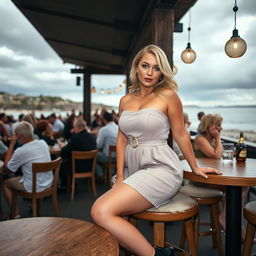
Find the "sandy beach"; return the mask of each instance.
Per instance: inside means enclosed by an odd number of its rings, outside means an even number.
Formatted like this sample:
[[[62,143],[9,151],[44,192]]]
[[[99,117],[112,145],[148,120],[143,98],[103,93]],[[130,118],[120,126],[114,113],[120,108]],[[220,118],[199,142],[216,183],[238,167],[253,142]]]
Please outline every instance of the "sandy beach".
[[[233,129],[231,130],[222,130],[221,133],[224,137],[225,136],[237,139],[238,140],[240,135],[240,131],[239,130],[235,130]],[[253,142],[256,143],[256,132],[252,131],[244,131],[244,137],[245,141]]]

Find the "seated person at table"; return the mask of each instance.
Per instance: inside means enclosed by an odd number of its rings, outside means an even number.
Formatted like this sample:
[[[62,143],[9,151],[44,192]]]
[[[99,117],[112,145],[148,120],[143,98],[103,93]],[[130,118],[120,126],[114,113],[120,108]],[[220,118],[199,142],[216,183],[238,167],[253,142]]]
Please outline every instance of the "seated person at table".
[[[12,138],[5,159],[5,166],[8,171],[15,172],[21,167],[22,173],[22,178],[21,176],[10,178],[4,181],[3,188],[4,195],[6,199],[9,206],[11,207],[12,197],[12,189],[20,190],[30,192],[32,191],[32,162],[47,162],[51,161],[50,156],[49,149],[45,141],[41,140],[35,140],[33,137],[33,127],[29,122],[23,121],[15,128],[15,134]],[[53,176],[52,172],[37,174],[37,191],[39,192],[44,190],[48,188],[52,185],[53,180]],[[14,146],[17,139],[23,145],[14,151]],[[15,214],[16,218],[20,216],[18,207]]]
[[[197,136],[193,143],[193,147],[196,157],[211,158],[220,159],[222,154],[223,148],[221,142],[221,135],[220,135],[222,128],[221,126],[223,118],[217,114],[211,115],[213,114],[208,114],[203,116],[200,123],[199,128],[200,135]],[[224,231],[226,230],[226,220],[225,222],[226,214],[226,199],[224,194],[222,204],[223,206],[221,211],[219,214],[219,221]],[[250,187],[242,187],[242,205],[244,206],[246,201],[247,195]],[[225,190],[225,187],[218,185],[213,185],[215,189]],[[243,224],[242,229],[242,239],[245,234],[245,228]]]
[[[9,137],[10,137],[10,135],[4,124],[5,124],[5,121],[7,118],[5,113],[0,113],[0,135],[2,138],[3,142],[7,143],[5,142],[7,142]]]
[[[62,135],[64,130],[64,124],[60,119],[59,120],[53,112],[49,117],[48,120],[49,122],[52,126],[54,132],[54,136],[58,136],[57,137]]]
[[[63,159],[62,164],[61,162],[60,175],[62,188],[65,188],[67,186],[67,182],[68,178],[72,175],[72,151],[86,151],[95,150],[96,148],[96,137],[86,131],[86,122],[80,118],[76,118],[74,122],[74,129],[73,129],[75,134],[71,137],[71,139],[66,146],[61,149],[61,154],[60,154]],[[77,165],[76,163],[77,170],[75,171],[80,172],[84,172],[88,169],[89,171],[91,167],[91,160],[77,160]]]
[[[35,139],[39,139],[38,131],[37,130],[36,125],[36,121],[33,116],[32,114],[28,114],[23,117],[23,121],[29,122],[33,127],[33,138]]]
[[[15,130],[18,124],[20,124],[23,120],[24,116],[25,115],[21,113],[20,115],[19,113],[18,120],[13,124],[12,129],[13,136],[15,134]]]
[[[98,180],[102,181],[104,177],[103,176],[103,169],[102,164],[106,163],[108,162],[109,150],[109,145],[116,145],[116,141],[118,132],[118,127],[114,121],[113,120],[112,114],[108,112],[104,112],[102,120],[105,126],[100,129],[98,134],[97,143],[97,147],[98,149],[102,149],[102,152],[98,152],[97,159],[96,169],[96,173]]]
[[[221,142],[221,138],[220,133],[222,129],[221,124],[223,119],[220,115],[216,114],[215,115],[209,114],[203,117],[199,126],[199,130],[200,134],[195,139],[193,143],[193,146],[196,157],[202,157],[213,158],[217,159],[221,158],[222,153],[223,149]]]
[[[199,121],[199,124],[197,130],[197,134],[200,134],[199,129],[200,123],[202,119],[205,114],[205,113],[201,111],[202,112],[198,112],[197,116]]]
[[[45,141],[48,145],[53,146],[55,145],[56,141],[56,140],[53,135],[53,131],[51,126],[47,120],[40,120],[36,125],[36,126],[38,133],[39,139],[41,139]]]
[[[0,139],[0,160],[3,159],[4,159],[6,153],[8,149],[8,148]]]
[[[197,116],[199,121],[201,121],[201,120],[205,114],[205,113],[201,111],[202,112],[198,112]]]
[[[75,119],[75,115],[73,114],[71,115],[70,115],[66,121],[63,132],[63,135],[64,139],[68,141],[69,140],[70,140],[73,134],[73,124]]]

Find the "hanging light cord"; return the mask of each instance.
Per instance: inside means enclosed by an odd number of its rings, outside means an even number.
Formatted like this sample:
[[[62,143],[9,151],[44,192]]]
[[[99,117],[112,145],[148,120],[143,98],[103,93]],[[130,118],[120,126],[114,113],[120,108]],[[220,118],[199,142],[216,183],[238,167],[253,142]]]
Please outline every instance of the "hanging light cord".
[[[236,14],[238,10],[237,3],[237,1],[235,0],[235,3],[233,8],[234,14],[235,12],[234,19],[234,29],[236,29]]]
[[[188,33],[188,42],[190,42],[190,38],[191,24],[191,8],[189,11],[189,20]]]

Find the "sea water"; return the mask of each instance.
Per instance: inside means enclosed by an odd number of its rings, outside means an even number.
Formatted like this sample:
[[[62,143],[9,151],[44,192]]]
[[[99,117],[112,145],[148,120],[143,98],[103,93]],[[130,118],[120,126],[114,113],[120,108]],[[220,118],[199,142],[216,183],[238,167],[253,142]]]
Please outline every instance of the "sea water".
[[[190,129],[196,131],[199,124],[197,117],[198,112],[202,111],[206,114],[219,114],[223,117],[222,128],[225,130],[229,130],[252,131],[256,132],[256,107],[190,107],[184,106],[184,111],[188,114],[191,124]],[[55,112],[57,115],[60,114],[65,118],[67,113],[70,113],[70,111],[62,111],[54,110],[56,111],[35,111],[36,117],[40,117],[41,114],[48,116],[50,113]],[[5,113],[9,115],[12,114],[16,120],[21,112],[25,114],[32,112],[27,110],[19,112],[15,111],[7,110]]]
[[[223,117],[222,128],[225,130],[233,130],[248,131],[252,131],[256,132],[256,107],[188,107],[184,106],[184,111],[188,114],[191,124],[191,130],[196,130],[199,124],[199,122],[197,118],[197,113],[201,111],[202,111],[206,114],[219,114]]]

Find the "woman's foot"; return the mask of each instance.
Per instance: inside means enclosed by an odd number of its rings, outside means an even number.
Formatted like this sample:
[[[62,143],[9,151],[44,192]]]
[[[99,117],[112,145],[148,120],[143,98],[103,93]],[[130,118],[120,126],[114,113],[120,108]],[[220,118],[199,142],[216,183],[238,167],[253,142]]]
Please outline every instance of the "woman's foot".
[[[175,256],[174,251],[175,249],[174,248],[169,246],[164,246],[166,247],[159,247],[155,248],[155,256]]]

